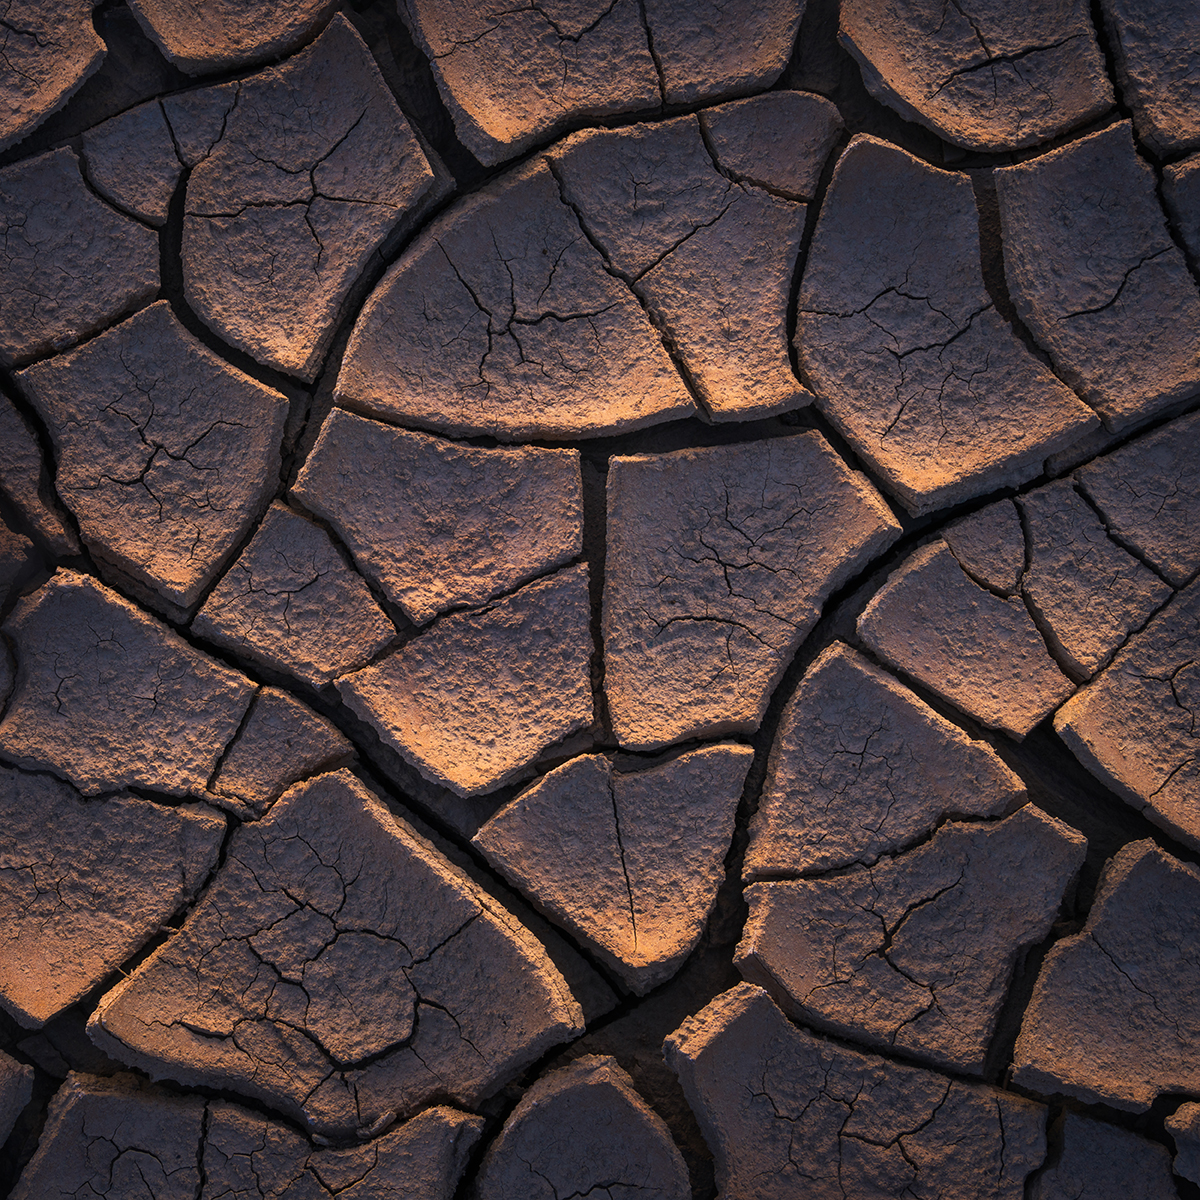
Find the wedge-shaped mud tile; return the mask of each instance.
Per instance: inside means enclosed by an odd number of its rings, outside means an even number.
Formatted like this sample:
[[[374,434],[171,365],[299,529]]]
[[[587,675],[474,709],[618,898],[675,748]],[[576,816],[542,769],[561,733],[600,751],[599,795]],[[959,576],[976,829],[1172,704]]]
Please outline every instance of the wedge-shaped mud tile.
[[[35,432],[8,396],[0,392],[0,490],[8,498],[37,537],[54,556],[61,557],[78,554],[80,544],[66,517],[43,459]]]
[[[1195,153],[1180,161],[1164,165],[1162,169],[1161,192],[1167,211],[1192,260],[1200,257],[1200,155]]]
[[[1107,865],[1083,931],[1057,942],[1046,957],[1025,1015],[1013,1058],[1014,1082],[1043,1094],[1062,1093],[1089,1103],[1104,1103],[1126,1111],[1143,1111],[1163,1092],[1195,1092],[1200,1085],[1200,1015],[1194,1000],[1200,985],[1200,967],[1195,948],[1200,937],[1200,870],[1175,859],[1148,840],[1127,844]]]
[[[330,523],[349,548],[357,565],[419,624],[450,608],[483,603],[535,576],[561,566],[580,554],[582,546],[582,499],[578,452],[530,447],[481,449],[402,430],[335,408],[326,421],[292,492],[310,511]]]
[[[541,945],[389,811],[350,774],[341,770],[293,787],[261,821],[239,827],[230,844],[225,864],[180,932],[104,998],[89,1025],[90,1037],[107,1052],[157,1077],[192,1086],[223,1087],[260,1100],[328,1137],[372,1129],[394,1111],[407,1116],[439,1096],[472,1107],[558,1043],[581,1032],[582,1014]]]
[[[895,539],[900,529],[881,497],[859,473],[852,471],[816,432],[773,440],[612,459],[608,479],[607,551],[603,618],[607,693],[615,731],[623,746],[648,750],[690,737],[752,731],[758,727],[772,690],[830,594]]]
[[[686,116],[667,122],[615,131],[593,130],[574,135],[548,154],[568,199],[619,275],[629,280],[673,348],[706,407],[717,420],[741,420],[808,404],[812,398],[792,373],[787,347],[787,314],[795,260],[804,226],[804,207],[752,187],[733,183],[718,171],[704,143],[698,117]]]
[[[1023,1200],[1025,1178],[1046,1158],[1045,1107],[1015,1095],[841,1047],[792,1026],[763,990],[742,983],[714,1000],[667,1038],[663,1053],[678,1077],[714,1157],[719,1194],[729,1200],[848,1200],[887,1200],[907,1194],[950,1200]]]
[[[34,1068],[16,1061],[6,1054],[0,1053],[0,1145],[7,1141],[15,1123],[31,1099],[34,1076]]]
[[[315,376],[361,274],[390,233],[409,226],[444,188],[360,37],[340,14],[314,43],[294,57],[243,80],[216,144],[190,175],[187,186],[182,248],[185,295],[197,315],[217,334],[260,361],[308,381]]]
[[[1173,1163],[1173,1173],[1195,1183],[1200,1183],[1200,1104],[1190,1102],[1181,1105],[1165,1122],[1166,1128],[1175,1142],[1176,1152]]]
[[[601,755],[582,756],[556,768],[500,810],[472,839],[491,864],[557,922],[581,938],[632,989],[642,995],[672,975],[700,940],[722,879],[737,807],[754,752],[747,746],[727,744],[702,748],[646,771],[619,772]]]
[[[738,180],[770,189],[793,200],[808,201],[814,199],[825,162],[844,125],[834,103],[814,93],[780,90],[701,110],[698,115],[706,144],[710,148],[721,170]]]
[[[31,574],[31,565],[38,559],[32,542],[10,526],[0,514],[0,609],[7,607],[11,596],[15,603],[17,585]],[[0,700],[0,712],[2,712],[2,700]]]
[[[109,206],[88,187],[81,174],[79,160],[71,149],[64,147],[0,170],[0,226],[5,232],[5,253],[0,266],[0,363],[12,366],[63,348],[152,300],[159,287],[159,241],[154,231]]]
[[[925,125],[954,144],[983,152],[1033,147],[1101,115],[1113,106],[1114,97],[1087,3],[1082,0],[1036,0],[1015,10],[992,0],[976,0],[946,8],[935,0],[917,0],[901,5],[875,0],[848,0],[840,9],[840,41],[857,61],[869,93],[905,118]]]
[[[364,581],[345,561],[325,530],[308,518],[275,501],[245,549],[210,594],[191,625],[194,633],[254,663],[292,675],[318,688],[347,671],[363,666],[396,637],[396,632]]]
[[[989,590],[1010,598],[1020,591],[1025,569],[1026,540],[1020,514],[1015,503],[1009,499],[989,505],[945,527],[942,532],[942,537],[963,570],[973,579]]]
[[[0,823],[6,831],[0,854],[0,1006],[24,1026],[36,1028],[76,1001],[123,964],[195,895],[215,865],[226,828],[225,819],[205,806],[190,804],[170,807],[127,795],[101,801],[85,801],[73,787],[51,777],[0,767]]]
[[[342,678],[337,687],[348,707],[376,730],[381,739],[430,780],[463,796],[480,795],[525,776],[542,750],[592,724],[593,710],[589,668],[592,649],[587,569],[581,565],[528,585],[482,609],[447,616],[378,663]]]
[[[1005,276],[1019,315],[1059,372],[1100,413],[1109,429],[1119,430],[1191,395],[1200,385],[1200,294],[1168,230],[1151,167],[1137,156],[1128,122],[1122,122],[1037,158],[995,172],[1003,241]]]
[[[17,377],[49,429],[58,459],[57,488],[78,519],[84,543],[98,560],[150,604],[177,618],[191,608],[262,511],[278,485],[281,439],[288,406],[283,397],[225,362],[184,329],[163,300],[76,350],[26,369]]]
[[[1170,1157],[1165,1147],[1122,1129],[1069,1110],[1061,1120],[1061,1153],[1032,1182],[1028,1192],[1029,1200],[1141,1200],[1176,1200],[1178,1194],[1173,1183]]]
[[[735,958],[744,977],[769,989],[789,1015],[816,1027],[880,1049],[902,1051],[941,1067],[981,1076],[987,1050],[1019,955],[1046,937],[1087,849],[1083,836],[1029,805],[998,823],[944,824],[927,844],[873,866],[814,880],[752,884],[746,892],[751,913]]]
[[[1110,538],[1093,509],[1074,491],[1069,482],[1060,481],[1026,494],[1019,501],[1029,533],[1030,553],[1023,586],[1024,594],[1059,662],[1073,678],[1088,679],[1103,667],[1131,633],[1141,628],[1172,595],[1170,586]]]
[[[1195,10],[1187,0],[1101,0],[1104,25],[1112,51],[1123,102],[1131,108],[1138,137],[1156,156],[1168,156],[1200,145],[1200,87],[1195,76]]]
[[[19,604],[3,627],[15,645],[18,671],[15,687],[0,727],[0,754],[22,768],[50,770],[70,781],[87,796],[136,785],[173,796],[202,793],[222,753],[238,729],[255,691],[251,681],[193,648],[173,631],[88,576],[60,570],[47,584]]]
[[[1044,459],[1098,425],[1094,414],[1023,346],[994,308],[981,275],[978,216],[970,178],[932,168],[901,149],[859,134],[839,160],[818,221],[800,290],[796,341],[802,369],[830,419],[911,513],[924,513],[1001,487],[1017,485],[1042,473]]]
[[[752,823],[744,870],[746,880],[807,874],[857,864],[868,865],[928,835],[947,816],[1000,817],[1024,800],[1024,786],[985,743],[974,741],[927,706],[903,685],[842,643],[835,643],[811,666],[784,710],[768,765],[763,794]]]
[[[1087,465],[1075,475],[1084,491],[1099,510],[1112,534],[1154,567],[1175,587],[1185,586],[1200,569],[1200,413],[1181,418]]]
[[[117,207],[158,228],[166,223],[169,207],[184,166],[177,153],[171,130],[158,99],[133,107],[83,133],[83,155],[88,179],[103,196]]]
[[[858,633],[868,647],[885,661],[981,722],[1021,739],[1074,692],[1073,685],[1056,664],[1021,598],[1000,598],[969,578],[945,543],[934,543],[917,551],[891,575],[858,619]]]
[[[59,109],[102,62],[107,50],[93,23],[93,0],[23,0],[5,5],[5,25],[0,34],[2,65],[0,78],[0,151],[18,143],[49,115]]]
[[[1110,666],[1063,707],[1055,719],[1055,729],[1082,764],[1107,786],[1161,827],[1193,847],[1200,848],[1200,735],[1194,718],[1200,700],[1200,585],[1195,583],[1183,591],[1117,654]]]
[[[293,783],[321,772],[348,765],[354,754],[352,744],[330,723],[284,691],[269,687],[259,690],[238,735],[223,758],[211,786],[212,799],[243,817],[259,816]]]
[[[472,1194],[478,1200],[556,1200],[560,1197],[597,1195],[636,1196],[644,1200],[684,1200],[692,1195],[687,1169],[665,1123],[637,1093],[630,1078],[611,1057],[587,1055],[542,1077],[525,1093],[483,1158]]]
[[[543,158],[536,158],[456,204],[424,231],[389,270],[366,304],[351,336],[336,387],[342,401],[376,416],[455,435],[486,434],[505,440],[588,437],[634,429],[694,413],[694,404],[642,308],[626,286],[607,272],[603,257],[591,246]]]
[[[314,34],[336,6],[336,0],[268,0],[248,8],[235,0],[131,0],[130,7],[143,29],[167,59],[190,74],[206,74],[276,59],[296,49]]]

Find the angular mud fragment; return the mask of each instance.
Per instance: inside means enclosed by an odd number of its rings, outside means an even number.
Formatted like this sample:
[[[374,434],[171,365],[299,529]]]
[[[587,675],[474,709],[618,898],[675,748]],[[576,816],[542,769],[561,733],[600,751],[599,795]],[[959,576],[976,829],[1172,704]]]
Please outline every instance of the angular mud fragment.
[[[659,80],[646,36],[639,0],[593,0],[575,5],[521,6],[486,0],[447,5],[438,0],[400,0],[399,9],[419,47],[430,60],[443,102],[450,111],[459,140],[486,166],[496,166],[573,122],[659,107]]]
[[[814,199],[825,162],[844,125],[837,109],[828,99],[812,93],[781,90],[702,110],[698,114],[705,141],[721,170],[739,181],[763,187],[800,202]]]
[[[0,515],[0,609],[5,608],[11,598],[15,600],[14,590],[19,582],[29,571],[30,564],[35,561],[36,553],[32,542],[16,531]]]
[[[690,737],[755,731],[772,690],[830,594],[895,539],[900,529],[880,495],[813,431],[780,439],[612,459],[608,479],[607,550],[603,621],[606,661],[606,689],[616,734],[626,748],[653,749]]]
[[[935,0],[918,0],[900,5],[874,0],[847,0],[840,8],[840,42],[857,60],[869,93],[908,120],[919,122],[954,144],[983,152],[1036,146],[1100,115],[1113,106],[1113,93],[1085,0],[1041,0],[1015,8],[986,0],[946,6]]]
[[[566,564],[582,552],[582,501],[578,452],[530,447],[481,449],[399,429],[335,408],[327,420],[292,492],[309,510],[329,523],[348,546],[360,570],[373,581],[418,624],[450,608],[482,603],[536,576]]]
[[[0,490],[9,499],[36,536],[55,557],[64,557],[78,554],[80,546],[57,497],[34,431],[6,394],[0,393]]]
[[[999,592],[1006,597],[1014,596],[1020,591],[1025,569],[1026,541],[1019,511],[1012,500],[1002,500],[945,527],[941,536],[965,572],[988,590]]]
[[[1113,535],[1153,566],[1175,587],[1185,586],[1200,569],[1200,413],[1181,418],[1083,467],[1075,476],[1084,491],[1099,510]]]
[[[252,539],[208,597],[192,624],[193,633],[255,663],[296,677],[318,688],[349,670],[363,666],[396,637],[396,631],[362,579],[347,565],[326,531],[306,517],[274,501]]]
[[[1104,23],[1112,49],[1123,102],[1131,108],[1138,137],[1157,156],[1166,156],[1200,145],[1200,89],[1195,70],[1195,10],[1187,0],[1101,0]]]
[[[1042,156],[995,172],[1003,241],[1006,280],[1019,315],[1059,372],[1099,413],[1110,430],[1119,430],[1191,395],[1200,385],[1200,296],[1181,254],[1168,233],[1152,170],[1136,153],[1128,122],[1122,122]]]
[[[1082,764],[1095,776],[1151,820],[1192,847],[1200,848],[1200,736],[1194,715],[1200,703],[1200,583],[1184,590],[1117,654],[1110,666],[1063,707],[1055,719],[1055,729]]]
[[[1200,976],[1194,949],[1200,936],[1200,874],[1196,867],[1177,861],[1148,840],[1127,844],[1108,864],[1083,931],[1056,943],[1047,955],[1025,1015],[1013,1058],[1015,1083],[1043,1094],[1064,1093],[1088,1103],[1103,1103],[1128,1111],[1143,1111],[1163,1092],[1195,1092],[1200,1085],[1200,1017],[1195,1002]]]
[[[306,42],[337,6],[336,0],[262,0],[249,7],[237,0],[130,0],[130,7],[145,32],[169,61],[193,75],[240,67],[281,57]]]
[[[88,178],[95,188],[115,206],[156,227],[166,224],[170,204],[183,169],[170,128],[159,101],[153,100],[137,106],[103,122],[83,134],[83,154]]]
[[[1195,1183],[1200,1183],[1200,1103],[1184,1103],[1165,1121],[1166,1128],[1175,1141],[1176,1151],[1173,1163],[1173,1173]]]
[[[835,1200],[912,1195],[947,1200],[1023,1200],[1025,1178],[1045,1159],[1045,1109],[1038,1104],[987,1086],[956,1080],[828,1043],[792,1026],[761,989],[742,983],[714,1000],[667,1038],[663,1052],[679,1079],[715,1159],[717,1185],[722,1196],[768,1200]]]
[[[240,826],[230,844],[225,864],[180,932],[103,999],[88,1028],[100,1048],[153,1075],[187,1085],[227,1088],[261,1100],[323,1135],[343,1137],[377,1128],[393,1114],[409,1115],[434,1098],[449,1096],[466,1107],[476,1104],[556,1044],[580,1033],[582,1014],[540,944],[384,808],[350,773],[341,770],[293,787],[260,822]]]
[[[673,348],[705,406],[715,420],[751,419],[809,403],[812,398],[792,373],[787,350],[787,314],[795,259],[804,225],[805,208],[748,185],[734,183],[719,172],[703,139],[698,117],[686,116],[670,121],[615,131],[587,130],[565,140],[548,155],[567,199],[618,275],[628,280]]]
[[[735,960],[744,977],[769,989],[792,1018],[869,1046],[905,1052],[941,1067],[981,1076],[987,1050],[1019,955],[1046,937],[1087,849],[1083,836],[1029,804],[1001,822],[943,825],[927,844],[873,866],[814,880],[753,884],[745,892],[751,912]]]
[[[128,795],[102,801],[86,801],[69,785],[47,776],[0,767],[0,825],[6,832],[0,855],[0,1006],[25,1027],[36,1028],[78,1000],[133,955],[177,911],[192,900],[215,864],[226,829],[225,819],[202,805],[166,806]]]
[[[355,753],[351,744],[332,724],[283,691],[263,687],[256,696],[241,729],[224,758],[211,785],[214,800],[248,818],[259,816],[292,784],[318,773],[348,765]]]
[[[604,258],[590,244],[544,160],[537,158],[458,202],[426,230],[389,270],[365,306],[349,342],[336,386],[340,401],[387,420],[395,420],[454,435],[490,435],[506,441],[540,438],[581,438],[631,430],[694,413],[695,405],[640,305],[625,285],[606,271]]]
[[[177,93],[162,97],[160,103],[171,130],[178,156],[185,166],[193,169],[210,154],[222,138],[229,117],[240,97],[240,82],[229,83]]]
[[[1121,1200],[1176,1200],[1178,1194],[1171,1178],[1170,1158],[1165,1148],[1127,1131],[1068,1110],[1061,1128],[1062,1148],[1058,1158],[1036,1175],[1028,1192],[1029,1200]]]
[[[382,740],[427,778],[461,796],[481,795],[524,776],[543,749],[589,726],[594,715],[589,670],[592,648],[586,566],[578,566],[530,584],[484,608],[448,616],[376,664],[342,678],[337,687],[349,709],[374,728]]]
[[[0,1053],[0,1147],[6,1142],[15,1122],[31,1099],[34,1075],[33,1068],[18,1062],[5,1054]]]
[[[1200,258],[1200,154],[1193,154],[1178,162],[1164,165],[1162,169],[1161,193],[1167,210],[1183,242],[1187,252],[1193,260]]]
[[[92,18],[93,0],[10,0],[4,6],[0,42],[0,150],[5,150],[19,142],[49,115],[62,107],[79,86],[102,64],[107,46],[97,33]]]
[[[982,588],[967,575],[946,545],[936,542],[917,551],[891,576],[859,617],[858,632],[866,645],[894,668],[906,674],[987,726],[1000,729],[1020,740],[1075,690],[1049,653],[1044,640],[1021,598],[1004,599]]]
[[[64,147],[0,170],[0,227],[4,232],[4,254],[0,262],[0,363],[11,366],[61,349],[152,300],[159,287],[159,243],[154,231],[109,206],[85,184],[75,152]],[[0,26],[0,34],[14,35]]]
[[[190,306],[215,333],[261,362],[311,382],[315,376],[358,279],[389,234],[411,223],[442,191],[438,178],[362,41],[346,19],[338,15],[318,40],[294,57],[242,81],[216,144],[188,178],[182,247],[185,291]]]
[[[49,429],[58,459],[57,489],[79,520],[82,537],[92,554],[143,600],[173,617],[183,617],[214,578],[227,555],[248,532],[278,485],[280,445],[288,405],[282,396],[231,366],[186,331],[163,300],[76,350],[24,370],[17,379]]]
[[[685,1200],[692,1195],[687,1169],[666,1125],[638,1094],[631,1079],[610,1056],[586,1055],[538,1080],[521,1099],[482,1161],[472,1195],[479,1200],[557,1200],[561,1197],[636,1196],[641,1200]]]
[[[930,833],[947,816],[1001,817],[1025,799],[1024,785],[984,743],[973,741],[887,674],[841,643],[835,643],[817,659],[784,709],[759,806],[753,819],[743,874],[747,880],[802,875],[858,864],[868,866]]]
[[[202,794],[223,750],[236,733],[255,690],[250,681],[198,651],[164,625],[86,575],[60,570],[44,587],[20,602],[3,627],[15,645],[18,671],[15,689],[0,725],[0,755],[29,770],[47,769],[69,780],[86,795],[97,795],[133,785],[173,795]]]
[[[556,768],[498,812],[472,840],[492,865],[551,917],[579,937],[633,990],[642,995],[671,976],[699,942],[722,880],[736,811],[754,752],[747,746],[726,744],[702,748],[643,772],[619,772],[601,755],[582,756]]]
[[[816,229],[800,291],[796,342],[803,371],[819,397],[821,408],[911,513],[923,513],[1038,476],[1047,455],[1070,444],[1098,424],[1093,413],[1019,342],[988,296],[981,273],[977,208],[969,177],[932,168],[895,146],[858,134],[837,165]]]

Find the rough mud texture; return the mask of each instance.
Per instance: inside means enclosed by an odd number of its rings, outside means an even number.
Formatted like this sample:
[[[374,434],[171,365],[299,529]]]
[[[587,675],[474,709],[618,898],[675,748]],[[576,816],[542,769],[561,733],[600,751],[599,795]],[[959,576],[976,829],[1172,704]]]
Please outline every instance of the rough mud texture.
[[[828,0],[212,0],[0,1],[0,1194],[31,1200],[1107,1200],[1200,1198],[1200,694],[1200,99],[1191,76],[1199,23],[1184,2]]]

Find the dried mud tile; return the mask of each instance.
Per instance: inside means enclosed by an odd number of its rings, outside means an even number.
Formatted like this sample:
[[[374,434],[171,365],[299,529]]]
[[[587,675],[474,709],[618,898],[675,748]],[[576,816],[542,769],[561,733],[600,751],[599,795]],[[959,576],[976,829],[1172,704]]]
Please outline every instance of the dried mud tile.
[[[808,874],[857,864],[868,866],[929,834],[947,816],[1001,817],[1026,799],[1023,784],[985,743],[972,740],[886,673],[843,644],[835,643],[814,662],[784,709],[769,761],[762,796],[752,822],[743,875],[749,881],[780,875]]]
[[[613,459],[608,476],[608,533],[603,616],[607,694],[616,734],[625,747],[651,750],[689,737],[751,732],[758,727],[772,690],[830,594],[895,539],[900,529],[880,496],[861,475],[849,469],[816,432],[772,440]]]
[[[1194,261],[1200,257],[1200,154],[1193,154],[1177,162],[1162,165],[1161,194],[1167,211],[1188,253]]]
[[[1029,564],[1023,582],[1023,595],[1042,627],[1059,663],[1075,678],[1088,679],[1105,666],[1128,635],[1144,626],[1154,612],[1172,596],[1171,587],[1111,539],[1093,509],[1076,493],[1069,482],[1060,481],[1026,494],[1018,502],[1028,526],[1030,546]]]
[[[721,170],[736,179],[765,188],[797,201],[813,200],[825,162],[844,126],[835,104],[823,97],[809,92],[779,90],[701,110],[698,115],[705,139]]]
[[[1200,933],[1200,873],[1147,841],[1126,844],[1108,864],[1083,931],[1053,944],[1044,962],[1022,1024],[1013,1057],[1014,1082],[1042,1094],[1062,1093],[1088,1103],[1104,1103],[1125,1111],[1143,1112],[1163,1092],[1195,1092],[1200,1083],[1196,1049],[1200,1042],[1200,1021],[1194,1001],[1200,982],[1200,967],[1195,950]]]
[[[0,753],[21,768],[50,770],[68,780],[88,796],[134,785],[176,796],[202,793],[224,749],[234,735],[255,691],[252,682],[198,651],[164,625],[86,575],[60,570],[45,586],[20,602],[3,627],[16,646],[17,682],[0,726]]]
[[[933,169],[901,149],[859,134],[840,158],[817,223],[799,296],[796,341],[801,367],[825,414],[910,512],[918,515],[1006,486],[1016,486],[1042,473],[1044,459],[1096,426],[1096,416],[1021,344],[990,301],[981,275],[978,218],[972,185],[966,176]]]
[[[586,1055],[542,1077],[526,1091],[482,1161],[472,1194],[480,1200],[556,1200],[560,1197],[599,1195],[639,1197],[643,1200],[684,1200],[692,1195],[687,1169],[666,1125],[638,1094],[631,1079],[610,1056]]]
[[[223,758],[211,786],[214,801],[241,809],[240,816],[261,816],[275,799],[294,783],[317,773],[348,765],[355,753],[351,744],[331,723],[282,690],[266,687],[258,692],[241,729]]]
[[[402,0],[398,7],[418,46],[428,57],[442,98],[452,117],[459,140],[486,166],[496,166],[573,122],[659,107],[660,90],[638,0],[587,0],[583,3],[517,6],[492,0],[474,0],[450,6],[435,0]]]
[[[310,382],[315,376],[359,277],[390,233],[411,222],[440,194],[440,181],[357,32],[340,14],[317,40],[294,57],[241,81],[216,143],[192,171],[187,184],[182,248],[185,296],[195,312],[215,333],[261,362]]]
[[[589,671],[592,648],[586,566],[578,566],[534,582],[484,608],[449,615],[376,664],[341,678],[337,689],[351,710],[375,729],[382,740],[428,779],[462,796],[481,795],[530,774],[533,763],[546,747],[590,726],[594,714]]]
[[[506,441],[540,438],[584,438],[631,430],[695,413],[695,405],[640,305],[625,286],[606,271],[604,259],[589,243],[544,160],[538,157],[456,203],[424,231],[389,270],[365,305],[349,342],[337,383],[338,400],[372,415],[454,435],[490,435]]]
[[[309,510],[330,523],[348,547],[357,564],[414,622],[421,623],[450,608],[479,604],[578,557],[582,548],[582,499],[578,452],[531,447],[481,449],[395,428],[336,408],[328,417],[292,492]]]
[[[288,406],[283,397],[225,362],[180,325],[166,301],[160,301],[80,348],[19,372],[18,382],[50,430],[58,459],[57,487],[79,522],[82,538],[97,560],[171,617],[186,616],[237,543],[247,534],[278,485],[281,439]]]
[[[857,632],[867,646],[894,668],[906,674],[986,726],[1000,729],[1019,740],[1073,693],[1074,687],[1052,658],[1024,603],[1018,598],[1002,599],[968,578],[947,546],[936,542],[915,552],[894,572],[859,617]]]
[[[1128,122],[1122,122],[1039,157],[995,172],[1007,283],[1019,316],[1060,373],[1099,413],[1110,430],[1118,430],[1169,407],[1192,394],[1200,384],[1200,297],[1182,256],[1169,235],[1151,167],[1137,156]]]
[[[171,132],[179,159],[189,168],[194,168],[209,155],[222,138],[229,116],[239,99],[240,85],[237,81],[177,93],[160,98],[160,103]]]
[[[840,9],[840,42],[857,62],[869,93],[908,120],[923,124],[953,144],[977,151],[1012,150],[1038,145],[1101,115],[1112,107],[1115,99],[1085,0],[1039,0],[1016,9],[990,0],[974,0],[946,7],[935,0],[913,0],[900,6],[876,0],[848,0]]]
[[[1062,1148],[1059,1158],[1033,1179],[1028,1194],[1030,1200],[1145,1200],[1176,1200],[1178,1194],[1171,1177],[1170,1157],[1164,1147],[1125,1130],[1068,1110],[1063,1119],[1061,1134]]]
[[[1175,587],[1185,586],[1200,569],[1200,413],[1180,418],[1081,468],[1075,475],[1084,492],[1100,511],[1110,531],[1150,563]]]
[[[167,806],[127,795],[101,801],[86,801],[69,785],[47,776],[0,767],[0,822],[7,833],[0,864],[0,1006],[24,1026],[35,1029],[78,1000],[138,951],[179,909],[192,900],[214,866],[226,830],[225,819],[202,805]]]
[[[1188,1102],[1181,1105],[1173,1114],[1166,1118],[1165,1125],[1174,1140],[1176,1149],[1172,1167],[1173,1173],[1195,1183],[1200,1183],[1200,1104]]]
[[[965,572],[982,585],[1007,597],[1016,595],[1020,591],[1025,569],[1026,541],[1019,511],[1012,500],[1001,500],[951,524],[942,530],[942,537]]]
[[[34,1074],[33,1068],[18,1062],[6,1054],[0,1053],[0,1147],[6,1142],[16,1121],[31,1099]]]
[[[235,831],[224,865],[180,932],[103,998],[89,1025],[90,1036],[103,1049],[151,1074],[192,1086],[226,1088],[261,1100],[324,1136],[363,1135],[396,1113],[406,1117],[438,1097],[473,1106],[559,1042],[580,1033],[582,1015],[541,944],[394,816],[348,772],[338,771],[295,786],[276,802],[265,818]]]
[[[1101,0],[1101,8],[1113,55],[1123,101],[1132,111],[1137,136],[1159,157],[1200,145],[1200,88],[1195,77],[1195,10],[1187,0]]]
[[[472,842],[495,868],[530,897],[550,918],[584,940],[611,969],[640,996],[670,977],[699,942],[722,880],[738,802],[753,753],[750,747],[726,744],[695,750],[663,765],[632,773],[617,772],[602,755],[581,756],[553,770],[503,808],[482,827]]]
[[[0,515],[0,609],[6,606],[18,583],[27,573],[30,564],[36,561],[36,552],[30,540],[11,528]]]
[[[1087,841],[1067,826],[1028,805],[998,823],[943,824],[928,843],[871,867],[813,880],[753,884],[745,891],[751,912],[734,960],[745,978],[769,989],[790,1017],[884,1051],[901,1051],[943,1068],[979,1075],[1020,954],[1047,937],[1065,892],[1083,862]]]
[[[159,288],[159,245],[156,233],[106,204],[84,183],[76,154],[65,146],[0,170],[0,225],[5,231],[5,252],[0,268],[0,362],[12,366],[61,349],[152,300]]]
[[[0,150],[8,149],[26,136],[49,115],[61,108],[86,79],[99,68],[106,54],[106,45],[97,33],[92,18],[93,0],[8,0],[3,4],[0,31]]]
[[[142,28],[166,58],[187,73],[195,75],[237,68],[278,58],[297,49],[317,31],[337,5],[335,0],[265,0],[248,7],[237,0],[131,0],[130,7]]]
[[[396,637],[396,631],[362,579],[345,562],[326,531],[306,517],[274,501],[251,540],[204,602],[191,625],[193,633],[256,664],[291,675],[319,688],[338,676],[366,664]]]
[[[42,456],[36,435],[8,396],[0,392],[0,487],[36,536],[55,557],[67,557],[78,553],[81,545],[68,524]]]
[[[162,227],[166,222],[170,203],[183,170],[170,129],[158,99],[131,108],[83,133],[83,155],[89,180],[113,205],[156,227]]]
[[[1046,1110],[1041,1105],[984,1085],[961,1081],[826,1042],[792,1026],[763,990],[744,983],[717,997],[667,1038],[663,1053],[680,1082],[714,1157],[720,1195],[768,1200],[843,1200],[847,1197],[895,1197],[910,1192],[946,1200],[1023,1200],[1025,1178],[1044,1160]]]
[[[1074,755],[1091,773],[1155,823],[1194,848],[1200,848],[1200,746],[1197,736],[1196,709],[1200,705],[1197,651],[1200,646],[1200,585],[1194,584],[1182,592],[1116,655],[1112,663],[1065,705],[1055,717],[1055,729]]]

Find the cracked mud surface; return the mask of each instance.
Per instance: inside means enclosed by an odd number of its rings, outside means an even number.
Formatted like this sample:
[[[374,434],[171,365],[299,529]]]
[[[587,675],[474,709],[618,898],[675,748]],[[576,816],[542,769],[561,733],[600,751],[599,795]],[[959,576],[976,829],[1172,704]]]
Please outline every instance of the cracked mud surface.
[[[1200,88],[1193,75],[1200,16],[1184,3],[817,0],[529,0],[212,0],[0,3],[0,1044],[0,1196],[70,1200],[1199,1200],[1200,1160]]]

